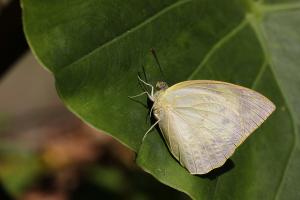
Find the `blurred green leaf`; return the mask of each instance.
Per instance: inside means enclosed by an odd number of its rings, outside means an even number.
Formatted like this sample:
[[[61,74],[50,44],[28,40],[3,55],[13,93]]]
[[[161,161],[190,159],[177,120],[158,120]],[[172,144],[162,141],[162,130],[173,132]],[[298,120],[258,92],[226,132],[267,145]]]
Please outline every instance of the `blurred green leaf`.
[[[106,190],[115,192],[116,193],[121,191],[123,186],[124,180],[122,179],[124,179],[123,175],[119,169],[99,167],[93,167],[95,168],[91,168],[88,173],[90,177],[90,179],[94,181],[98,185],[104,188],[106,188]]]
[[[158,182],[151,176],[147,174],[140,170],[135,169],[119,168],[104,166],[96,165],[86,169],[87,178],[86,176],[86,182],[80,182],[84,185],[88,185],[90,192],[83,190],[79,188],[79,193],[81,193],[82,198],[76,198],[77,199],[85,199],[87,198],[86,194],[89,194],[90,197],[92,193],[98,193],[102,198],[109,199],[119,199],[142,200],[149,200],[153,199],[162,200],[169,198],[175,200],[180,200],[187,199],[187,196],[167,186],[163,186]],[[76,197],[79,197],[79,194],[75,194]],[[106,193],[107,197],[102,196]]]
[[[296,0],[267,0],[262,3],[252,0],[180,0],[150,0],[90,0],[86,1],[78,0],[69,1],[65,0],[22,0],[24,28],[29,44],[42,64],[54,74],[58,93],[66,105],[81,118],[91,125],[111,135],[138,153],[138,165],[162,182],[188,194],[195,199],[300,199],[300,192],[297,183],[300,178],[299,139],[300,99],[300,2]],[[149,52],[150,48],[155,48],[166,75],[166,80],[170,85],[188,79],[215,79],[234,83],[255,89],[270,98],[277,105],[277,110],[237,151],[233,157],[234,168],[218,176],[193,176],[188,174],[169,153],[160,135],[154,132],[148,135],[145,141],[141,146],[141,139],[150,125],[146,118],[148,111],[142,106],[128,99],[127,95],[134,95],[141,92],[136,76],[143,65],[152,85],[162,78]],[[142,101],[146,103],[145,97]]]
[[[40,162],[35,155],[31,154],[27,152],[23,153],[15,153],[11,155],[12,151],[10,151],[10,155],[7,154],[3,155],[4,154],[1,150],[0,161],[0,178],[3,185],[6,190],[15,197],[19,196],[38,178],[38,174],[42,172],[42,166]]]

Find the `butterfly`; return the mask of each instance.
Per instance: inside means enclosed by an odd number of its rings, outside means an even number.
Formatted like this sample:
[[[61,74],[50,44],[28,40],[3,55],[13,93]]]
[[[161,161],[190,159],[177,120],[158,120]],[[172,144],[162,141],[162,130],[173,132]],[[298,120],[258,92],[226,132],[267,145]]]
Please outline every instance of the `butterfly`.
[[[139,78],[139,80],[151,88],[151,93],[145,92],[153,103],[150,113],[153,112],[154,116],[157,120],[146,133],[144,137],[158,124],[164,139],[171,153],[179,162],[184,167],[192,174],[205,174],[216,168],[222,166],[228,158],[232,156],[236,148],[256,129],[265,121],[276,108],[272,102],[261,94],[253,90],[240,86],[225,82],[209,80],[193,80],[180,82],[170,87],[164,82],[156,82],[156,93],[153,86]]]

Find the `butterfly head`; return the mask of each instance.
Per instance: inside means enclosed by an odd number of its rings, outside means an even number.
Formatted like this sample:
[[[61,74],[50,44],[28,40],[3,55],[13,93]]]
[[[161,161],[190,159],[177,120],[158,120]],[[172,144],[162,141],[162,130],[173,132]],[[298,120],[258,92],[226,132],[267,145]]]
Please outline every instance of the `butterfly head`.
[[[167,83],[162,81],[158,81],[156,84],[155,89],[156,91],[153,97],[153,101],[157,103],[155,104],[157,104],[161,96],[164,94],[168,87]]]
[[[168,87],[167,83],[162,81],[158,81],[156,84],[156,90],[160,91],[161,90],[166,90]]]

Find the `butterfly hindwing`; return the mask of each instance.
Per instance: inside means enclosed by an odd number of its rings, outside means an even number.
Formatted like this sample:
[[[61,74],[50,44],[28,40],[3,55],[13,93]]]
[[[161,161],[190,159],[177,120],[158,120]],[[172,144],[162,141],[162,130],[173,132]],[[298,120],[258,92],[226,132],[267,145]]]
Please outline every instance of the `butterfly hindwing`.
[[[262,95],[250,89],[228,83],[215,81],[198,81],[187,81],[179,83],[169,88],[156,100],[156,104],[162,111],[159,117],[160,119],[159,125],[161,129],[169,149],[176,159],[193,174],[204,174],[224,164],[227,159],[231,156],[236,148],[273,112],[275,108],[274,104]]]

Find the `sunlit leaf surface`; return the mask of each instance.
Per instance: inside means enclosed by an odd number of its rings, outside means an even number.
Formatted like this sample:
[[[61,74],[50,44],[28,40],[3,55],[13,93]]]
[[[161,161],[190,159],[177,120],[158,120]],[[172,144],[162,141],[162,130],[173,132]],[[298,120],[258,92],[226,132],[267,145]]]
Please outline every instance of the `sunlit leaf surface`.
[[[300,9],[300,0],[267,0],[263,2],[247,0],[182,0],[178,1],[170,0],[86,0],[22,0],[24,28],[29,44],[42,64],[52,72],[55,77],[58,93],[68,108],[89,124],[111,135],[138,153],[137,162],[145,170],[164,183],[186,193],[195,199],[299,199],[300,161],[299,127],[300,121]],[[151,124],[147,119],[148,109],[126,97],[142,92],[137,80],[137,74],[144,67],[149,80],[153,84],[162,78],[148,50],[155,48],[165,73],[166,80],[170,85],[188,79],[213,79],[239,84],[257,90],[272,100],[277,106],[276,112],[236,151],[229,164],[220,171],[204,176],[192,176],[187,173],[170,154],[161,136],[155,131],[149,133],[141,146],[142,137]],[[146,97],[138,99],[146,104]]]

